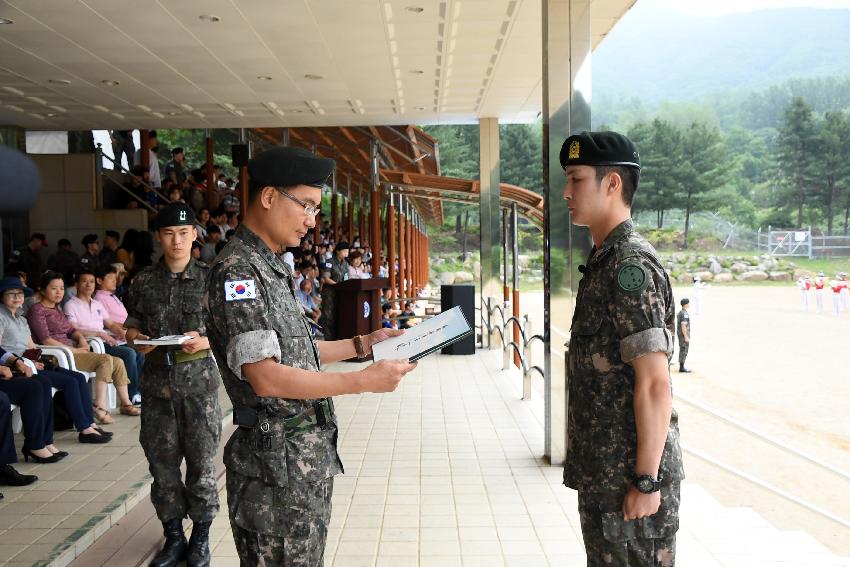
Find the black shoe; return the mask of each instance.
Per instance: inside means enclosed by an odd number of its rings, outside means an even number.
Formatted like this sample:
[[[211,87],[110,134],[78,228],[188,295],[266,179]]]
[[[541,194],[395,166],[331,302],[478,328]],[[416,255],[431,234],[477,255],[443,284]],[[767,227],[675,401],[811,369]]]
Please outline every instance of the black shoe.
[[[211,554],[209,546],[209,530],[212,522],[200,522],[194,523],[188,546],[186,558],[187,567],[209,567],[211,560]]]
[[[107,443],[111,441],[111,437],[106,436],[101,434],[93,433],[86,434],[82,433],[78,433],[78,439],[80,443],[100,444]]]
[[[163,523],[165,542],[162,549],[158,552],[149,565],[149,567],[174,567],[185,558],[187,547],[187,541],[184,534],[182,526],[182,521],[179,517]]]
[[[69,453],[65,451],[59,451],[52,454],[60,460],[61,460],[70,455],[69,454]]]
[[[691,371],[687,369],[682,366],[679,367],[679,372],[682,373],[690,373]]]
[[[94,429],[99,432],[102,436],[109,438],[113,438],[113,433],[105,430],[103,429],[99,426],[95,426]]]
[[[38,480],[38,477],[34,475],[25,475],[20,473],[10,465],[8,464],[0,467],[0,485],[15,486],[25,486],[33,483]]]
[[[62,458],[55,455],[51,455],[50,457],[40,457],[32,453],[26,448],[22,448],[22,453],[26,462],[32,459],[37,463],[43,464],[56,463]]]

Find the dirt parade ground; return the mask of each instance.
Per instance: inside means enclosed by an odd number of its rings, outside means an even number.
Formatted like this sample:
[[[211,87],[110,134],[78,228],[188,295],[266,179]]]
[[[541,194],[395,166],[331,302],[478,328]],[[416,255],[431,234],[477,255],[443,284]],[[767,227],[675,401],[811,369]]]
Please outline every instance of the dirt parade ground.
[[[800,291],[792,283],[786,287],[764,286],[710,286],[702,291],[701,314],[695,314],[693,287],[675,287],[676,309],[681,298],[691,298],[692,340],[687,365],[693,373],[680,375],[673,364],[674,407],[679,412],[687,479],[703,486],[725,505],[751,507],[779,528],[805,531],[841,555],[850,555],[850,442],[850,310],[835,316],[831,314],[831,297],[824,296],[825,313],[815,314],[813,292],[808,313],[801,310]],[[527,293],[522,311],[529,313],[537,329],[542,328],[542,294]]]

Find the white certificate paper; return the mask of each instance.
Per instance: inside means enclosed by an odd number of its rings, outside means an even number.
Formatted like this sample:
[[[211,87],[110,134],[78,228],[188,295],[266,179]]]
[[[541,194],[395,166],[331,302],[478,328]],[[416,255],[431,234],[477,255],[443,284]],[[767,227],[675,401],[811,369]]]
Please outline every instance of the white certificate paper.
[[[430,354],[471,334],[472,330],[460,307],[456,306],[422,322],[406,330],[404,334],[373,345],[372,352],[375,361],[387,359],[405,359],[414,361]]]

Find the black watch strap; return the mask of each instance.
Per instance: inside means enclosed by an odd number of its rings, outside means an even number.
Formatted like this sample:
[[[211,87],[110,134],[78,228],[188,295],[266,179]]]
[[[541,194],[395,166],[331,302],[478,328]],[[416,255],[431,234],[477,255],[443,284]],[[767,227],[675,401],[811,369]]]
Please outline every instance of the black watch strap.
[[[639,492],[646,494],[650,494],[660,490],[662,480],[661,475],[656,479],[649,475],[635,475],[633,479],[632,484],[637,488]]]

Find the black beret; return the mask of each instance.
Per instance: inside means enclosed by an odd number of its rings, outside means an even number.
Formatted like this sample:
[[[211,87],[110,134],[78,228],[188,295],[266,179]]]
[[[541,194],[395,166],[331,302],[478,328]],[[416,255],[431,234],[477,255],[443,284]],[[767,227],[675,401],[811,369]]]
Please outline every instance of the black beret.
[[[171,203],[164,207],[158,214],[156,220],[156,229],[174,226],[194,225],[196,221],[194,212],[188,205],[181,203]]]
[[[689,299],[687,298],[683,298],[680,302],[681,305],[683,306],[689,304]]]
[[[640,168],[640,160],[638,152],[633,142],[623,135],[615,132],[591,132],[585,131],[580,133],[569,136],[562,145],[559,156],[562,169],[573,165],[606,166],[620,165]]]
[[[82,241],[82,245],[85,246],[94,243],[98,241],[98,236],[95,234],[88,234],[83,237]]]
[[[288,146],[279,146],[261,153],[249,161],[248,168],[249,175],[253,183],[261,186],[288,187],[299,185],[306,185],[321,188],[335,168],[335,161],[331,159],[320,157],[303,148]]]

